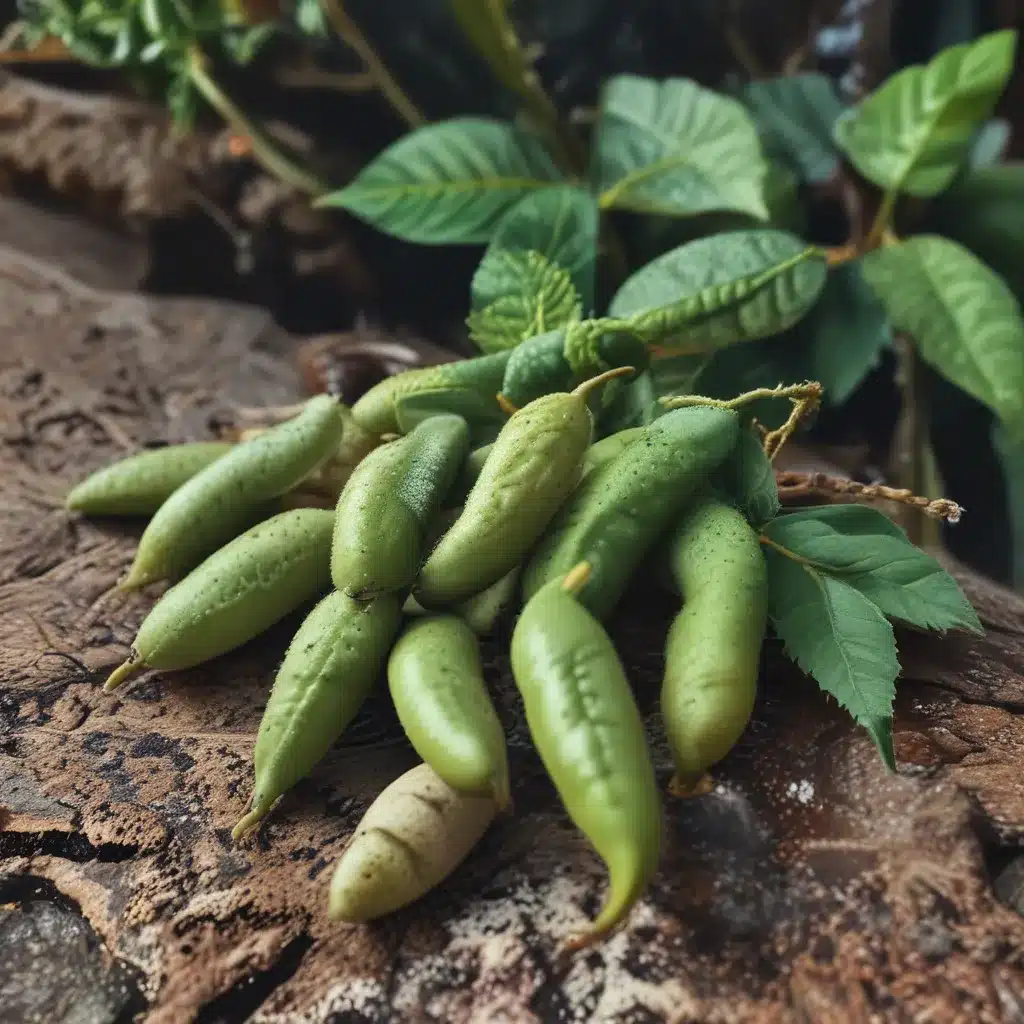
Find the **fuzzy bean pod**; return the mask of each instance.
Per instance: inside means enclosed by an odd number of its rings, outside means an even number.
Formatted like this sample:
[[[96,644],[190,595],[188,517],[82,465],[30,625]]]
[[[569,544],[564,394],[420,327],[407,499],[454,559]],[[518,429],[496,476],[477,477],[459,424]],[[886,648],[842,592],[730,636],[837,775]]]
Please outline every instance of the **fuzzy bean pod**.
[[[592,474],[565,505],[532,556],[524,572],[523,590],[527,599],[552,580],[561,578],[579,562],[587,561],[593,572],[580,593],[580,601],[601,620],[612,611],[641,561],[702,486],[709,473],[725,460],[735,446],[740,431],[735,413],[716,408],[696,407],[674,410],[645,427],[642,434],[617,457]]]
[[[708,496],[689,512],[669,541],[671,570],[685,601],[668,634],[661,705],[669,746],[677,769],[673,788],[678,792],[692,791],[710,768],[730,751],[747,727],[754,706],[761,649],[766,626],[767,602],[767,572],[758,536],[737,510]]]
[[[511,669],[523,699],[528,727],[538,752],[571,819],[594,846],[609,870],[609,889],[603,907],[587,933],[573,942],[577,948],[607,933],[622,921],[657,870],[661,840],[661,811],[655,776],[646,742],[642,722],[620,660],[605,630],[572,593],[586,577],[585,565],[543,587],[525,606],[514,631],[511,646]]]
[[[387,670],[390,691],[398,717],[414,749],[446,783],[458,791],[473,794],[491,793],[500,809],[509,804],[509,772],[504,732],[487,691],[477,638],[468,625],[456,615],[439,615],[409,623],[391,651]]]
[[[385,379],[366,392],[352,407],[352,415],[364,429],[375,434],[400,433],[395,411],[395,402],[400,397],[422,391],[432,391],[444,388],[464,388],[476,391],[489,400],[500,391],[505,368],[510,352],[503,351],[475,358],[408,370]]]
[[[292,489],[330,456],[340,441],[344,422],[336,400],[323,394],[308,401],[301,414],[236,447],[177,489],[161,506],[144,531],[131,569],[120,588],[133,589],[157,580],[183,576],[213,552],[247,528],[262,506]]]
[[[555,393],[540,397],[515,413],[502,429],[465,502],[462,514],[429,555],[421,571],[413,594],[424,607],[441,607],[456,604],[486,589],[511,571],[538,539],[580,479],[584,455],[590,443],[593,424],[586,400],[593,388],[621,372],[612,371],[584,383],[572,393]]]
[[[303,604],[330,589],[330,549],[334,518],[329,510],[302,509],[281,513],[247,531],[207,558],[187,576],[165,592],[143,622],[132,644],[130,658],[111,674],[103,689],[110,691],[131,674],[149,667],[173,672],[206,662],[246,643]]]
[[[492,823],[497,809],[492,797],[461,794],[443,782],[428,765],[422,764],[408,771],[385,789],[370,806],[337,864],[331,881],[328,914],[331,920],[358,923],[381,917],[415,901],[444,880],[464,860]]]
[[[405,588],[414,581],[425,553],[428,528],[453,484],[469,450],[469,428],[459,416],[438,415],[422,421],[412,432],[371,452],[354,471],[338,500],[331,560],[332,577],[336,588],[361,599]]]
[[[151,516],[183,484],[231,450],[233,446],[230,442],[209,441],[169,445],[143,451],[115,462],[91,474],[70,491],[64,502],[67,509],[99,516]]]
[[[401,623],[401,598],[391,593],[367,602],[358,602],[336,590],[321,600],[302,623],[284,655],[262,718],[254,750],[254,787],[250,811],[235,825],[232,835],[236,840],[248,832],[267,814],[277,798],[310,773],[351,722],[379,676]]]

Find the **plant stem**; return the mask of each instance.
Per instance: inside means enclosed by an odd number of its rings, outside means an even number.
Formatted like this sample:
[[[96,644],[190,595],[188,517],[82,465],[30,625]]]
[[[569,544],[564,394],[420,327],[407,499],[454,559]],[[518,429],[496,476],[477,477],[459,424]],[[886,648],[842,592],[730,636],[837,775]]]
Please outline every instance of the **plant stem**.
[[[576,136],[564,123],[533,67],[532,61],[508,19],[504,0],[476,0],[471,5],[455,2],[450,5],[464,33],[479,55],[485,60],[497,79],[521,99],[527,113],[547,139],[557,163],[568,176],[579,177],[585,172],[587,155]]]
[[[889,231],[892,218],[899,195],[898,190],[893,189],[886,192],[880,205],[864,246],[869,249],[874,247],[881,243]]]
[[[901,392],[901,409],[894,442],[894,470],[898,484],[916,494],[927,494],[935,481],[930,480],[927,432],[928,414],[926,401],[921,384],[920,360],[913,342],[903,334],[896,338],[896,350],[898,361],[897,382]],[[937,546],[940,542],[938,523],[913,512],[907,518],[906,528],[910,540],[917,545]]]
[[[669,409],[697,406],[734,410],[758,400],[774,398],[786,398],[792,403],[793,409],[784,424],[775,430],[765,432],[763,438],[764,450],[769,459],[773,460],[801,423],[819,408],[823,393],[821,383],[809,381],[802,384],[755,389],[728,400],[718,399],[705,396],[691,395],[673,397],[667,396],[658,400]]]
[[[344,9],[343,0],[321,0],[322,7],[335,32],[359,57],[381,93],[396,112],[410,128],[416,128],[426,124],[426,118],[406,94],[376,52],[357,24]]]
[[[283,182],[307,194],[318,196],[328,191],[328,186],[316,176],[293,162],[232,102],[205,70],[203,55],[198,51],[192,51],[189,62],[189,75],[193,83],[206,100],[236,131],[249,139],[253,155],[266,170]]]

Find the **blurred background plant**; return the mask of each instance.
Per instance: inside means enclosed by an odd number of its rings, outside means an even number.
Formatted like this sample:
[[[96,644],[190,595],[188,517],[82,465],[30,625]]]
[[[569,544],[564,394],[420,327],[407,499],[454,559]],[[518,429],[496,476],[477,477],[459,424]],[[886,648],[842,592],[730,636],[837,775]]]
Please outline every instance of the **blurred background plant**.
[[[311,204],[309,198],[354,187],[361,172],[409,130],[458,118],[494,118],[541,142],[556,175],[581,183],[610,82],[627,109],[644,103],[642,80],[687,79],[732,100],[764,156],[767,222],[755,204],[713,202],[684,216],[644,201],[603,205],[594,291],[580,293],[588,309],[603,311],[632,272],[690,240],[768,224],[836,252],[869,239],[887,191],[837,144],[834,126],[842,113],[902,68],[928,61],[945,48],[1024,23],[1024,4],[1013,0],[703,0],[672,2],[445,0],[224,0],[24,0],[6,7],[0,115],[0,166],[9,191],[144,233],[151,249],[147,290],[237,297],[267,305],[284,326],[299,333],[347,329],[364,313],[387,327],[418,332],[463,355],[476,351],[464,324],[487,238],[425,245],[357,210]],[[1024,584],[1024,455],[984,399],[919,357],[862,278],[858,260],[835,266],[812,313],[770,339],[724,349],[684,382],[705,392],[727,394],[809,376],[824,382],[828,399],[809,437],[859,480],[882,479],[958,499],[969,514],[941,537],[954,553],[994,578]],[[124,202],[95,204],[89,191],[96,174],[87,166],[57,176],[10,141],[26,126],[4,116],[3,91],[27,90],[59,106],[75,97],[133,103],[138,96],[170,117],[155,165],[181,159],[186,200],[150,204],[141,216],[126,216]],[[966,247],[1000,275],[1018,299],[1024,294],[1024,129],[1024,93],[1018,62],[997,107],[974,134],[968,162],[939,196],[903,195],[891,226],[900,236],[938,233]],[[186,140],[203,140],[203,159],[184,158]],[[85,162],[88,146],[60,158]]]

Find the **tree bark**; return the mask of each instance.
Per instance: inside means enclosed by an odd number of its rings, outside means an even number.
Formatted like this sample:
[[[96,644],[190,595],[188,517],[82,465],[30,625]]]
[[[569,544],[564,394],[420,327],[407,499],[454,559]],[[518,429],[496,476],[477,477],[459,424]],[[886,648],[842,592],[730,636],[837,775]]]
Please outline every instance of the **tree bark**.
[[[99,683],[122,658],[153,597],[112,589],[131,559],[140,527],[70,517],[59,505],[71,482],[139,444],[203,437],[234,405],[285,405],[300,395],[292,342],[257,310],[223,304],[102,293],[12,250],[0,250],[0,411],[4,497],[0,511],[0,857],[0,1004],[18,1020],[90,1020],[203,1021],[580,1022],[1009,1020],[1024,1012],[1024,919],[993,896],[992,880],[1023,840],[1024,601],[957,569],[989,630],[984,639],[900,635],[903,664],[895,726],[899,774],[887,775],[865,733],[767,643],[758,711],[739,748],[719,767],[711,795],[683,802],[666,799],[666,844],[660,874],[622,932],[565,965],[556,956],[563,940],[595,913],[606,884],[601,864],[572,827],[530,746],[507,662],[507,635],[487,647],[487,674],[510,738],[515,808],[447,882],[419,903],[370,927],[331,926],[324,911],[330,871],[370,799],[416,759],[401,737],[383,690],[313,776],[284,797],[253,841],[235,846],[228,837],[251,788],[251,747],[276,665],[297,622],[291,620],[236,654],[185,674],[147,674],[108,697]],[[646,715],[661,783],[670,775],[656,710],[662,643],[674,607],[640,587],[611,628]]]

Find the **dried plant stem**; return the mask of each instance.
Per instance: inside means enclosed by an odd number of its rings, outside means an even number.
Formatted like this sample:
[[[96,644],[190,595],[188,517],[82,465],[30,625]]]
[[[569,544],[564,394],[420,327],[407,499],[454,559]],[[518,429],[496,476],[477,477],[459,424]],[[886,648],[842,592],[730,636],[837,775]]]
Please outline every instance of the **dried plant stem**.
[[[327,185],[312,173],[299,166],[282,153],[266,134],[261,130],[234,104],[209,75],[205,66],[205,59],[200,51],[193,50],[189,64],[189,74],[192,81],[201,94],[235,131],[249,140],[253,157],[271,174],[284,183],[312,196],[317,196],[327,191]]]
[[[661,403],[671,409],[693,406],[703,406],[733,410],[740,408],[755,401],[774,398],[788,399],[794,407],[785,423],[774,431],[764,431],[763,444],[765,452],[770,459],[774,459],[785,444],[800,425],[820,407],[823,391],[821,384],[812,380],[798,385],[780,385],[774,388],[761,388],[750,391],[731,399],[718,399],[696,395],[690,395],[661,398]]]
[[[776,476],[777,485],[781,488],[796,488],[825,497],[848,495],[869,500],[891,501],[920,510],[931,519],[938,521],[944,520],[954,524],[960,521],[964,509],[954,501],[944,498],[933,499],[914,494],[910,489],[892,487],[879,484],[868,484],[823,473],[811,473],[795,471],[777,471]]]
[[[377,88],[396,112],[411,129],[425,125],[427,119],[403,90],[362,32],[358,25],[345,10],[342,0],[321,0],[324,12],[332,27],[341,40],[353,50],[363,63],[367,72],[372,78]]]

